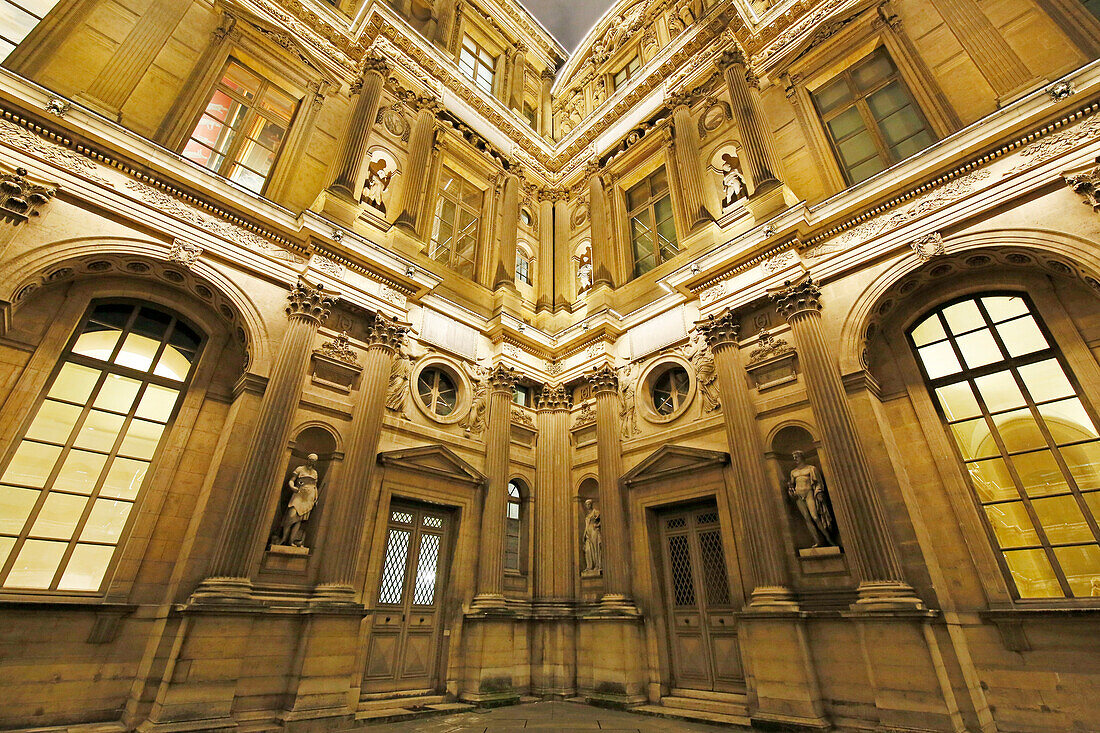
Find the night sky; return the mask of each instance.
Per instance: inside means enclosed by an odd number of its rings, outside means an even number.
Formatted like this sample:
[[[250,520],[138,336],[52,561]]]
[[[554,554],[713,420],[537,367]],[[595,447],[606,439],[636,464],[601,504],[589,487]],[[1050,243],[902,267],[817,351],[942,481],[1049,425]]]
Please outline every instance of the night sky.
[[[612,0],[520,0],[561,43],[569,53],[574,50],[586,33],[613,3]]]

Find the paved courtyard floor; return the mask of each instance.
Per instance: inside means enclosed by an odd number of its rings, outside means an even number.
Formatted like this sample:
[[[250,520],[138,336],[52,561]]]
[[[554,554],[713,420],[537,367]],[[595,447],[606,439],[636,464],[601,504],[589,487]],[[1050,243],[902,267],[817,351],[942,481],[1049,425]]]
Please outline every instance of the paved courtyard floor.
[[[570,702],[538,702],[512,706],[394,723],[372,724],[349,729],[366,733],[511,733],[515,731],[537,731],[561,733],[590,733],[594,731],[613,731],[618,733],[711,733],[750,730],[746,728],[707,725],[666,718],[606,709]]]

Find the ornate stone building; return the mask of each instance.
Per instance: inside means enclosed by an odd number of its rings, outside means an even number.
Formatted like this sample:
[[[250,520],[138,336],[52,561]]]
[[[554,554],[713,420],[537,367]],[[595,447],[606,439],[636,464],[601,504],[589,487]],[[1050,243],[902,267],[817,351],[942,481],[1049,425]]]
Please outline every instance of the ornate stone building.
[[[316,730],[345,727],[416,705],[504,704],[528,697],[560,697],[717,720],[807,730],[1096,731],[1100,680],[1100,172],[1100,8],[1094,0],[620,0],[570,55],[512,0],[0,0],[0,728],[46,730]]]

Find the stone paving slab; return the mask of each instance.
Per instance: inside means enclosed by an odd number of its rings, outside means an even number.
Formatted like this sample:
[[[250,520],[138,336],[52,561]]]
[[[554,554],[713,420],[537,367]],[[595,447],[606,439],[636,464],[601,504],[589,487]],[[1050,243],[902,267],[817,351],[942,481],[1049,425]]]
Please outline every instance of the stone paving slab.
[[[361,731],[365,733],[515,733],[519,731],[535,731],[543,733],[590,733],[597,730],[612,733],[713,733],[752,730],[734,726],[700,724],[668,719],[656,719],[642,715],[569,702],[537,702],[451,715],[423,718],[399,722],[371,724],[366,721],[347,731]]]

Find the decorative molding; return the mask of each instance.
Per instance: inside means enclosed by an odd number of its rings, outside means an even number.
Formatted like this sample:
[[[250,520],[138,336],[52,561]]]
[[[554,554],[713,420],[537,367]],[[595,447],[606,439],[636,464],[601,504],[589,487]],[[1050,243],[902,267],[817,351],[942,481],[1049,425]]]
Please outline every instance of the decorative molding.
[[[201,246],[178,239],[174,239],[167,258],[172,261],[190,268],[197,262],[204,250]]]
[[[1091,206],[1094,211],[1100,211],[1100,165],[1090,171],[1065,177],[1065,181],[1072,189],[1076,193],[1082,197],[1082,202]],[[1100,158],[1096,161],[1100,164]]]
[[[916,256],[921,262],[925,262],[936,256],[944,254],[945,248],[942,236],[940,232],[934,232],[917,238],[910,242],[910,246]]]
[[[350,365],[359,365],[359,361],[355,350],[351,347],[349,338],[346,331],[342,331],[331,340],[323,344],[319,350],[322,355]]]
[[[758,333],[758,344],[750,353],[747,366],[752,366],[769,360],[775,357],[787,354],[795,350],[786,340],[774,336],[767,330]]]
[[[594,405],[590,402],[586,402],[581,407],[580,411],[574,421],[572,427],[573,431],[596,422],[596,415]]]
[[[291,318],[301,318],[310,319],[322,324],[327,318],[335,301],[335,297],[325,291],[322,285],[314,286],[300,278],[288,295],[289,302],[285,309],[287,316]]]
[[[517,423],[532,430],[537,429],[532,419],[526,410],[518,406],[513,405],[511,412],[511,419],[513,423]]]
[[[10,217],[17,222],[24,221],[31,217],[40,215],[39,209],[49,202],[56,193],[56,189],[34,183],[27,178],[28,172],[25,168],[19,167],[12,173],[0,173],[0,216]]]

